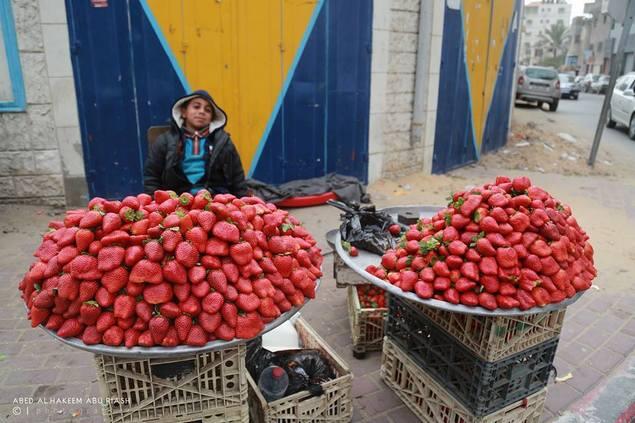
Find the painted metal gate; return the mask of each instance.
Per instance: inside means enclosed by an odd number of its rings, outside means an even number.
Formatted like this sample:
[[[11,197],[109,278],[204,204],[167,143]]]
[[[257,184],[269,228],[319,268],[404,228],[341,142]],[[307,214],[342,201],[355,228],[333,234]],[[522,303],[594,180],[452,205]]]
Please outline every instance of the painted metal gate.
[[[250,176],[271,183],[318,176],[334,171],[367,180],[371,36],[372,32],[372,1],[290,0],[258,2],[235,0],[230,2],[141,0],[109,1],[106,7],[94,8],[92,2],[66,0],[72,58],[78,102],[85,166],[90,195],[117,198],[141,191],[143,162],[147,154],[146,132],[149,126],[167,124],[172,101],[187,91],[203,88],[209,90],[228,115],[228,130],[240,152],[244,167]]]
[[[478,160],[481,153],[492,151],[505,145],[508,131],[515,66],[518,23],[521,6],[521,0],[446,0],[441,65],[433,166],[433,173],[442,173]]]

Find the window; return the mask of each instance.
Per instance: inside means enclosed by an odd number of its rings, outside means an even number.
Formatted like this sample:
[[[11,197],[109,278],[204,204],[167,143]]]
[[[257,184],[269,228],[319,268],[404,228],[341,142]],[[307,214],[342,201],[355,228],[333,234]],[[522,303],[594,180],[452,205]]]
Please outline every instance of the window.
[[[558,14],[561,14],[566,13],[566,9],[564,7],[560,7],[559,9],[558,7]]]
[[[600,41],[597,45],[597,50],[598,52],[602,52],[603,43],[601,42]]]
[[[574,42],[576,43],[580,43],[581,40],[580,35],[581,34],[576,34],[574,37]]]
[[[606,24],[607,20],[607,14],[604,14],[603,17],[603,23]]]
[[[24,87],[20,65],[13,16],[11,9],[10,0],[0,0],[0,112],[5,111],[21,111],[25,110],[25,100]]]
[[[532,20],[526,20],[526,25],[531,25],[533,23]]]

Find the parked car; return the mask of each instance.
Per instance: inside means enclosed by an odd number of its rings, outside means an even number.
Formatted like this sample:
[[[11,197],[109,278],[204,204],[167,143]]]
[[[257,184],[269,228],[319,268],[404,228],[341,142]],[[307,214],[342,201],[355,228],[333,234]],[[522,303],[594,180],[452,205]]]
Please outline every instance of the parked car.
[[[516,100],[535,102],[541,108],[544,103],[548,103],[550,111],[556,111],[557,109],[560,97],[560,82],[557,71],[553,68],[533,66],[529,66],[519,70],[519,74],[517,82]]]
[[[635,140],[635,72],[630,72],[617,79],[614,89],[607,118],[607,127],[613,128],[618,124],[625,125],[628,129],[628,134],[630,138]]]
[[[575,81],[574,75],[568,74],[559,74],[561,98],[569,98],[577,100],[579,95],[580,89],[578,85]]]
[[[581,85],[582,83],[582,91],[587,92],[589,92],[591,88],[591,84],[599,79],[600,75],[598,74],[586,74],[582,80]]]
[[[607,90],[609,85],[610,77],[607,75],[600,75],[597,81],[593,82],[591,85],[590,90],[592,93],[599,94],[605,94]]]

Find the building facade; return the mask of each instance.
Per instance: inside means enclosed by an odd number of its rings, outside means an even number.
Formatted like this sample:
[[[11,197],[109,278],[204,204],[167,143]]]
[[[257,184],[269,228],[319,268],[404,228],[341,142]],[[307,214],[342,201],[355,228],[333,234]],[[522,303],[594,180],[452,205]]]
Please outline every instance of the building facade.
[[[573,18],[569,31],[569,44],[565,60],[565,67],[567,71],[572,71],[578,74],[585,74],[588,47],[591,33],[592,23],[592,19],[585,16],[577,16]]]
[[[560,22],[565,26],[569,26],[571,11],[571,5],[564,0],[541,0],[543,1],[526,4],[524,8],[521,30],[519,61],[521,65],[536,65],[540,63],[547,57],[552,56],[554,52],[548,50],[541,45],[542,36],[551,26]]]
[[[585,49],[585,59],[581,71],[582,73],[603,74],[608,74],[610,65],[612,45],[610,34],[614,25],[613,20],[608,12],[608,0],[594,0],[596,1],[584,4],[584,12],[590,16],[589,21],[589,35],[588,44]]]

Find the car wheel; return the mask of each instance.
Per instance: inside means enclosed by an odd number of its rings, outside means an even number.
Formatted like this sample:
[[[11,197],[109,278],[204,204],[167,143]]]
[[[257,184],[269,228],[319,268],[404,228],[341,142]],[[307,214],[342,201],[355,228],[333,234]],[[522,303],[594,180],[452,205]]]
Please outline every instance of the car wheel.
[[[579,93],[578,95],[577,93],[573,95],[573,100],[578,100]]]
[[[545,103],[541,102],[537,102],[537,106],[540,110],[541,109],[543,108],[543,104]]]
[[[611,114],[611,110],[610,109],[608,110],[606,126],[609,128],[615,128],[616,124],[616,123],[612,118]]]
[[[560,100],[556,99],[551,103],[549,103],[549,111],[554,112],[556,111],[558,107],[559,101]]]
[[[631,118],[628,130],[629,139],[630,138],[633,140],[635,140],[635,113]]]

